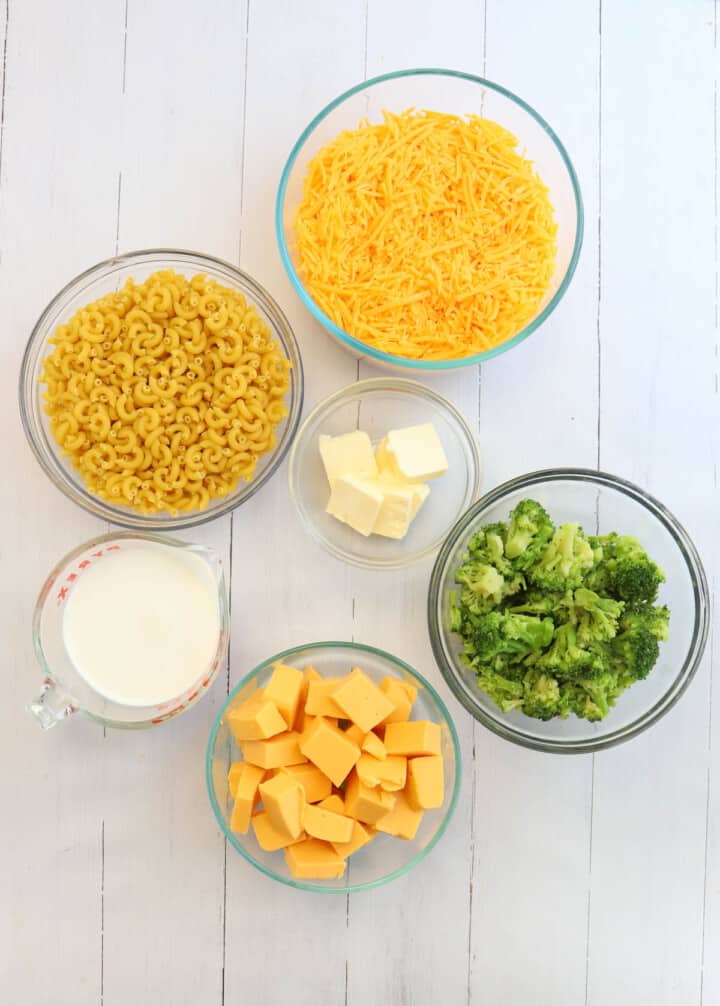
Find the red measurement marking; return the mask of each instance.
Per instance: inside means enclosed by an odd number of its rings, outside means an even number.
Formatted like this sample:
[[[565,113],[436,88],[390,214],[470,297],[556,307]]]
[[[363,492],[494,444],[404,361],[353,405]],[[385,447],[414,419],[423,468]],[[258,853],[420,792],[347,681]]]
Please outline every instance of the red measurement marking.
[[[112,545],[107,547],[106,551],[120,550],[120,546],[118,545]]]
[[[206,688],[210,683],[210,678],[206,678],[202,683],[202,687]]]
[[[77,574],[73,573],[70,573],[65,579],[69,582],[74,582],[77,578]]]
[[[63,586],[58,593],[57,596],[58,601],[61,602],[65,599],[68,593],[68,588]]]
[[[212,666],[212,670],[214,671],[217,670],[219,662],[217,661],[215,661]]]
[[[103,556],[103,550],[101,550],[97,552],[92,554],[93,556],[98,558]]]
[[[187,702],[189,703],[193,701],[198,695],[199,694],[199,690],[197,690],[194,692],[188,697]]]
[[[79,563],[79,569],[83,570],[88,567],[91,563],[90,560],[83,560],[83,561]]]

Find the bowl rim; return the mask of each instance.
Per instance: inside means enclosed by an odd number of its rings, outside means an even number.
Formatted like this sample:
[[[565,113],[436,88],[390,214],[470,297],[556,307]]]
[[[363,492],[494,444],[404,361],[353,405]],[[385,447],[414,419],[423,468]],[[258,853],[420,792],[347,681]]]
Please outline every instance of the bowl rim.
[[[241,679],[229,693],[214,720],[207,744],[205,777],[210,803],[216,819],[226,839],[243,858],[267,877],[299,890],[325,894],[346,894],[370,889],[381,886],[406,874],[427,856],[443,836],[452,818],[458,801],[462,772],[462,755],[456,727],[444,701],[430,682],[409,664],[386,651],[370,645],[348,641],[327,640],[292,646],[263,661]],[[454,751],[455,761],[455,770],[451,797],[444,817],[427,846],[405,865],[380,878],[364,883],[341,886],[317,886],[311,882],[306,882],[284,877],[253,858],[226,826],[215,796],[212,779],[212,756],[221,721],[228,707],[238,692],[263,670],[273,663],[300,653],[333,647],[344,647],[362,653],[370,653],[394,664],[415,678],[428,690],[444,718],[448,728]]]
[[[350,350],[385,364],[423,372],[438,372],[476,365],[500,355],[522,342],[544,323],[553,312],[565,294],[575,273],[583,242],[584,228],[584,209],[578,177],[564,145],[549,123],[529,104],[509,89],[486,78],[463,71],[434,67],[421,67],[393,71],[370,78],[343,92],[320,111],[304,129],[292,148],[280,177],[275,208],[275,230],[281,259],[294,289],[304,305],[326,330]],[[284,219],[284,207],[289,177],[302,147],[318,124],[347,99],[377,84],[394,79],[421,75],[450,77],[467,80],[489,89],[513,101],[533,118],[553,142],[568,172],[574,196],[576,212],[576,230],[572,253],[566,271],[558,288],[545,306],[535,318],[511,338],[488,350],[457,359],[441,360],[420,360],[382,351],[363,342],[342,329],[325,314],[308,293],[293,264],[285,237]]]
[[[301,509],[295,487],[299,480],[297,451],[312,423],[320,416],[338,402],[377,392],[398,390],[413,396],[432,400],[452,417],[460,429],[472,459],[470,475],[472,484],[466,496],[469,505],[476,499],[482,475],[482,461],[477,439],[465,417],[452,402],[433,388],[411,378],[388,376],[360,380],[344,386],[322,399],[305,418],[296,435],[290,453],[288,465],[288,488],[296,511],[303,527],[311,538],[337,559],[355,567],[379,570],[395,570],[408,567],[436,552],[441,546],[444,537],[438,542],[438,538],[422,549],[396,558],[372,560],[350,554],[319,533],[315,523]]]
[[[280,467],[294,440],[300,423],[304,398],[304,374],[302,357],[296,336],[283,310],[265,287],[239,267],[221,258],[201,252],[179,248],[153,247],[133,250],[101,260],[73,277],[52,297],[35,322],[23,352],[18,381],[18,392],[21,423],[28,443],[43,472],[66,497],[92,515],[129,530],[165,533],[201,525],[231,512],[256,494]],[[241,500],[231,494],[213,510],[209,508],[175,516],[167,515],[161,520],[154,520],[128,509],[127,513],[113,509],[111,504],[88,492],[80,477],[58,476],[59,451],[54,451],[50,439],[42,436],[35,424],[29,402],[30,396],[35,390],[32,373],[43,347],[41,330],[78,286],[104,274],[155,258],[175,260],[197,267],[203,264],[234,276],[242,293],[243,284],[252,291],[251,297],[272,320],[274,336],[280,339],[283,350],[293,357],[293,380],[290,387],[285,441],[280,448],[276,447],[266,468],[257,478],[246,484]],[[179,264],[175,261],[167,263],[167,267]]]
[[[695,676],[703,656],[709,632],[711,602],[705,570],[696,547],[682,524],[658,499],[630,481],[600,470],[571,467],[540,470],[515,477],[499,485],[479,499],[458,521],[449,534],[435,561],[428,590],[427,615],[432,650],[441,673],[456,698],[473,717],[498,736],[526,748],[555,754],[584,754],[611,748],[638,735],[662,718],[677,702]],[[512,492],[542,483],[563,481],[586,482],[617,491],[641,504],[670,534],[686,562],[693,588],[694,620],[690,646],[680,669],[668,688],[652,706],[630,724],[596,739],[557,741],[528,736],[507,723],[498,722],[477,705],[468,700],[467,693],[459,686],[456,668],[446,658],[441,640],[443,633],[438,616],[441,583],[447,571],[448,560],[459,539],[487,508],[503,500]]]

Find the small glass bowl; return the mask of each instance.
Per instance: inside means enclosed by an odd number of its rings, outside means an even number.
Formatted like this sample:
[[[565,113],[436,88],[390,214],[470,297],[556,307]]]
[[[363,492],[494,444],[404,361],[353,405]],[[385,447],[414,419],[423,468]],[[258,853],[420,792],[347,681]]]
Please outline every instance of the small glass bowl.
[[[590,470],[568,468],[542,471],[524,475],[499,486],[476,503],[454,527],[436,560],[430,583],[428,609],[431,644],[441,672],[458,700],[474,717],[499,736],[525,747],[548,752],[585,753],[610,747],[635,736],[653,724],[673,706],[690,683],[700,663],[707,639],[710,619],[710,599],[704,570],[699,556],[685,529],[664,506],[640,488],[615,476]],[[474,673],[460,659],[462,644],[460,636],[450,630],[450,594],[457,589],[453,576],[474,533],[483,524],[505,520],[515,505],[524,498],[533,498],[545,507],[556,524],[577,520],[588,534],[622,533],[635,536],[664,571],[667,579],[660,587],[659,602],[668,605],[670,612],[670,639],[661,643],[659,660],[646,680],[635,683],[622,694],[606,718],[595,723],[570,715],[567,719],[537,720],[515,710],[505,715],[487,694],[478,688]]]
[[[481,458],[475,438],[463,417],[453,405],[437,392],[417,382],[399,378],[374,378],[349,385],[320,402],[304,421],[291,451],[288,470],[290,493],[306,531],[328,551],[341,560],[354,565],[380,569],[392,569],[407,566],[436,551],[450,528],[477,496],[481,479]],[[330,492],[318,446],[320,434],[335,436],[357,429],[367,432],[375,447],[390,429],[429,422],[433,424],[443,444],[449,466],[446,474],[429,482],[430,494],[412,523],[404,539],[397,540],[375,535],[365,537],[326,512]]]
[[[292,149],[279,183],[275,217],[276,235],[283,264],[301,301],[334,340],[356,356],[367,357],[385,366],[423,373],[475,365],[513,348],[534,332],[552,313],[564,295],[576,269],[583,238],[583,210],[578,178],[565,148],[549,124],[531,106],[504,87],[468,73],[436,68],[417,68],[388,73],[363,82],[338,96],[310,122]],[[315,302],[300,277],[294,226],[295,215],[302,196],[305,176],[310,160],[343,130],[356,129],[362,120],[381,121],[384,108],[399,113],[409,108],[426,109],[463,116],[474,113],[497,122],[517,136],[519,150],[533,161],[548,190],[558,226],[556,266],[549,290],[534,318],[511,338],[489,350],[458,359],[420,360],[388,353],[368,345],[336,325]]]
[[[67,497],[97,517],[131,529],[165,531],[195,526],[227,513],[255,494],[277,470],[288,450],[299,424],[303,398],[303,372],[299,348],[287,319],[267,291],[248,275],[232,265],[214,257],[183,250],[154,249],[128,253],[99,263],[76,277],[53,298],[36,323],[25,351],[20,372],[19,395],[22,424],[29,443],[44,472]],[[286,399],[288,414],[276,428],[277,446],[258,460],[255,476],[250,482],[240,481],[234,491],[226,497],[212,500],[204,509],[173,516],[167,512],[144,515],[101,499],[88,492],[81,476],[60,453],[60,448],[50,430],[42,399],[44,388],[39,381],[42,363],[51,350],[47,343],[57,326],[68,321],[78,309],[111,291],[118,290],[132,276],[139,284],[156,271],[169,268],[187,276],[201,273],[241,292],[266,323],[291,364],[290,386]]]
[[[219,712],[209,736],[206,761],[206,778],[211,806],[223,833],[237,852],[268,877],[301,890],[334,893],[346,893],[379,886],[405,874],[428,854],[444,834],[456,805],[461,777],[461,758],[457,733],[447,708],[431,684],[404,662],[379,649],[350,642],[319,642],[291,648],[272,657],[257,667],[236,686]],[[267,853],[260,848],[251,829],[245,836],[229,829],[233,802],[227,779],[230,763],[243,757],[225,720],[228,709],[245,701],[254,689],[266,685],[277,660],[302,669],[310,663],[323,677],[344,675],[357,665],[377,683],[389,675],[413,684],[418,690],[412,718],[431,720],[441,725],[441,751],[444,761],[444,801],[439,809],[426,811],[414,840],[408,841],[380,834],[367,846],[348,859],[345,876],[341,879],[323,880],[296,880],[290,873],[282,851]]]

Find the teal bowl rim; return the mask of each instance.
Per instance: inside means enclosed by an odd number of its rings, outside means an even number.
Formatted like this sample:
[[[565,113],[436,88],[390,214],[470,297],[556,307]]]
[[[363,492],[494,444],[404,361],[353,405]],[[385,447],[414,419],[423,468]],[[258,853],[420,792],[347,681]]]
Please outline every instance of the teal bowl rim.
[[[416,68],[389,72],[366,80],[342,93],[320,111],[303,131],[293,147],[281,175],[276,199],[275,220],[276,237],[282,262],[296,293],[304,305],[329,333],[350,349],[386,364],[426,372],[450,370],[479,364],[503,353],[522,342],[547,320],[564,295],[574,275],[582,247],[584,231],[584,210],[578,178],[566,149],[558,136],[546,120],[525,101],[508,89],[485,78],[465,72],[440,68]],[[454,77],[474,82],[508,98],[530,114],[552,140],[568,172],[574,194],[577,218],[576,233],[572,254],[562,281],[548,303],[538,315],[516,335],[490,350],[457,359],[435,361],[419,360],[381,351],[361,341],[343,330],[325,314],[308,294],[292,262],[285,238],[283,211],[289,176],[302,146],[319,123],[348,98],[379,83],[398,78],[422,75]]]
[[[404,875],[425,858],[444,834],[456,808],[460,786],[462,762],[459,739],[454,723],[445,703],[432,684],[409,664],[384,650],[370,645],[340,640],[307,643],[290,647],[261,662],[238,683],[227,696],[215,719],[209,736],[206,754],[206,783],[212,810],[225,837],[242,857],[254,867],[270,878],[293,888],[316,893],[345,894],[381,886]],[[455,775],[452,795],[446,813],[437,831],[424,849],[407,864],[379,879],[360,884],[352,884],[340,887],[322,887],[284,877],[255,860],[243,847],[226,825],[215,797],[212,782],[212,756],[217,735],[223,715],[236,694],[267,666],[294,654],[312,650],[327,649],[333,647],[346,647],[360,652],[369,653],[382,657],[411,674],[428,690],[444,717],[450,733],[455,756]]]

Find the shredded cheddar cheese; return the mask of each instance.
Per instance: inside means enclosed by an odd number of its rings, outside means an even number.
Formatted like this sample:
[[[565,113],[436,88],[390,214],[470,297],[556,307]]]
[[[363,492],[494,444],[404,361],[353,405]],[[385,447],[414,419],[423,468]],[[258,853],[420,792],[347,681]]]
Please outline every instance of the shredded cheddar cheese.
[[[415,359],[455,359],[490,349],[515,335],[536,315],[550,287],[556,258],[556,226],[547,190],[531,162],[517,152],[518,141],[510,132],[491,120],[410,109],[399,115],[385,111],[382,124],[361,123],[357,130],[344,131],[318,152],[309,164],[295,225],[301,276],[311,296],[332,321],[354,337],[385,352]]]

